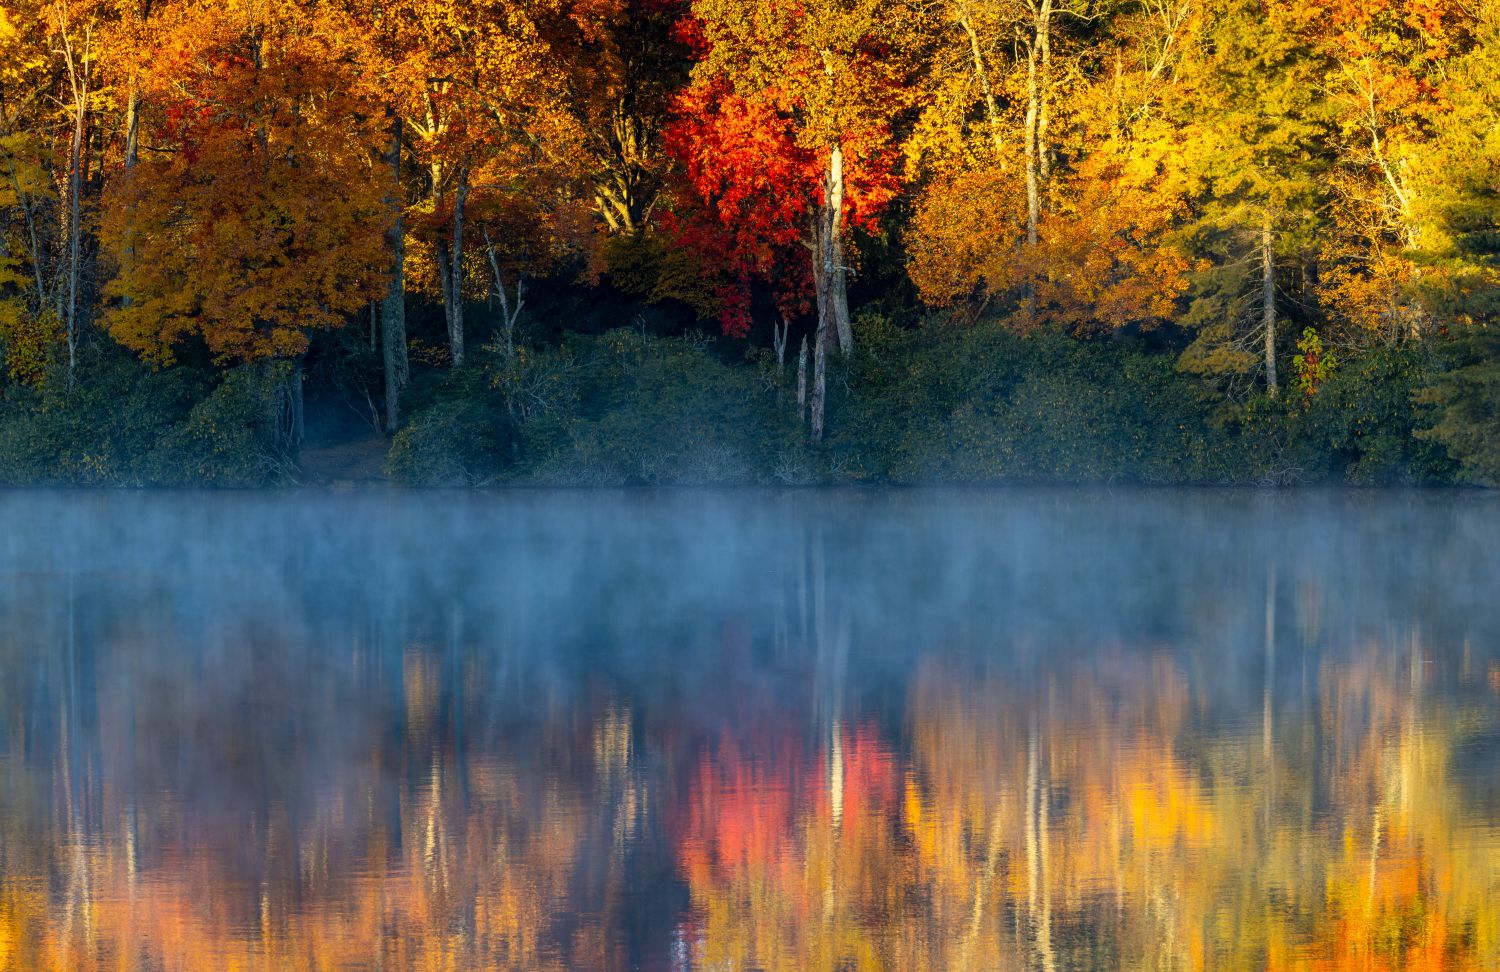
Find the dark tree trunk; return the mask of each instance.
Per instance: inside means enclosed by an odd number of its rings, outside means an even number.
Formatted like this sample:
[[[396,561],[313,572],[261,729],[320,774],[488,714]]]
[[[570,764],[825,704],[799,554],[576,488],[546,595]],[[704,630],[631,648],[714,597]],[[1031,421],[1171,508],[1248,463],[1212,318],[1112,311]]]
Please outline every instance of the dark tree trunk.
[[[454,195],[451,240],[439,246],[439,267],[444,293],[445,311],[453,367],[462,367],[465,359],[464,318],[462,298],[464,214],[468,189],[466,171],[459,169]]]
[[[409,379],[404,293],[404,230],[401,185],[401,121],[393,115],[393,131],[385,163],[391,167],[393,179],[392,194],[387,201],[392,219],[388,237],[391,259],[387,291],[381,303],[381,334],[385,380],[385,431],[393,435],[400,425],[400,399]]]

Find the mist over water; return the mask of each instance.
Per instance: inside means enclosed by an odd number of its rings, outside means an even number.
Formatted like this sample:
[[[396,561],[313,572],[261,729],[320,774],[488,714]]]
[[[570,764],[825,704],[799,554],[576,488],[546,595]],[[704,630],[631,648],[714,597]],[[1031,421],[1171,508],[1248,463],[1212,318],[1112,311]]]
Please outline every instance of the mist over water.
[[[800,969],[1500,967],[1500,499],[1478,493],[1022,491],[224,494],[10,493],[0,496],[0,969]]]

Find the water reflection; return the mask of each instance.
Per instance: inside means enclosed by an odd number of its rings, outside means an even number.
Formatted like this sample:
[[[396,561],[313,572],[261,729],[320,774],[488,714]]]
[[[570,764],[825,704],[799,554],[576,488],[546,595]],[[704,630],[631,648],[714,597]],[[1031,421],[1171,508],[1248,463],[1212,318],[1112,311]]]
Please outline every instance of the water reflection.
[[[1500,739],[1500,502],[1475,495],[1063,493],[421,495],[304,497],[17,494],[1,498],[0,671],[0,969],[662,969],[1497,968],[1500,959]]]

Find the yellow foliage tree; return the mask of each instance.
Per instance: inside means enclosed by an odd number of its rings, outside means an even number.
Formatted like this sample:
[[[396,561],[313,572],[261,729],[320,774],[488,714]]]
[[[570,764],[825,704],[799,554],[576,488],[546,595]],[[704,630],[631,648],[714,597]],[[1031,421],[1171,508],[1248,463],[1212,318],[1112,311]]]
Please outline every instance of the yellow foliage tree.
[[[370,163],[384,133],[375,130],[383,115],[377,94],[366,81],[350,25],[327,7],[282,0],[186,4],[169,12],[147,70],[140,78],[146,133],[139,161],[114,179],[106,195],[101,236],[118,269],[106,292],[119,300],[104,317],[114,338],[153,361],[168,362],[189,339],[200,340],[217,361],[247,361],[298,356],[306,349],[308,331],[339,326],[381,292],[383,254],[383,182]]]

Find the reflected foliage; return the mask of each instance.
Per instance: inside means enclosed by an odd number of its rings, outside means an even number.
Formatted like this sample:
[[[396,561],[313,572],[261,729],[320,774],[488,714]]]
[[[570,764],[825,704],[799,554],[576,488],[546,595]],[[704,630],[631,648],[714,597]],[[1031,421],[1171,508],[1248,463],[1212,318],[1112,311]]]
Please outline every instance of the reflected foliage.
[[[781,495],[518,494],[462,497],[441,510],[405,497],[288,498],[16,495],[0,499],[10,530],[0,548],[0,970],[347,969],[1490,969],[1500,964],[1500,787],[1500,616],[1494,604],[1495,501],[1486,497],[1134,493],[915,494]]]

